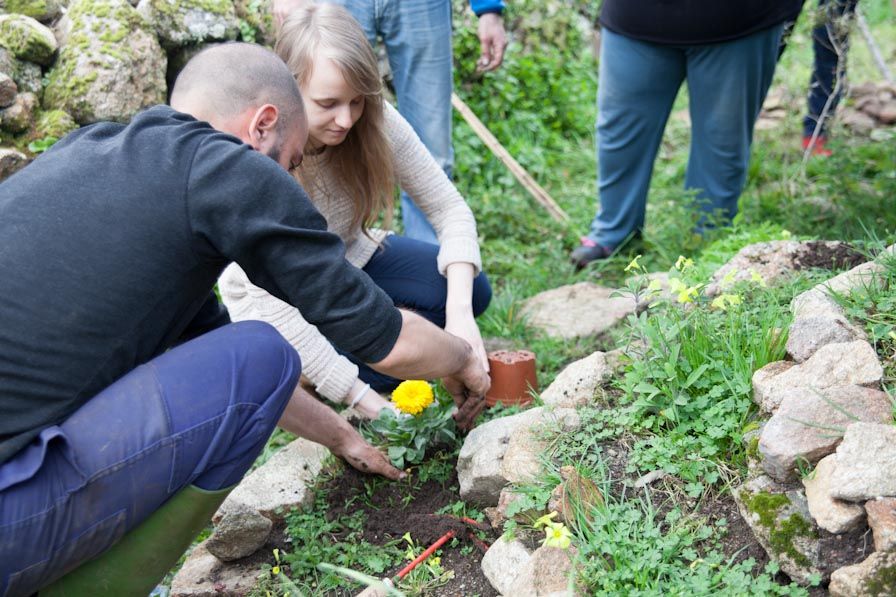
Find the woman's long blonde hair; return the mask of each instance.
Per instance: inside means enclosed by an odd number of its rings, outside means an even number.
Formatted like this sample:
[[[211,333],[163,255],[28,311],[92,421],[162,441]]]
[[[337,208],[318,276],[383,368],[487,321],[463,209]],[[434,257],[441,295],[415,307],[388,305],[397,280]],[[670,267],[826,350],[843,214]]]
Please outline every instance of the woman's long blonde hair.
[[[301,87],[311,76],[315,58],[325,57],[334,61],[349,85],[365,99],[363,112],[342,143],[326,150],[327,165],[334,169],[349,196],[354,198],[352,230],[359,228],[369,237],[368,229],[382,213],[384,226],[388,228],[391,222],[395,191],[394,168],[392,148],[384,129],[384,102],[382,96],[383,85],[375,55],[361,27],[345,8],[331,4],[311,4],[292,13],[285,21],[278,35],[275,50],[294,75]],[[314,185],[314,180],[305,180],[309,173],[300,167],[295,171],[303,185]]]

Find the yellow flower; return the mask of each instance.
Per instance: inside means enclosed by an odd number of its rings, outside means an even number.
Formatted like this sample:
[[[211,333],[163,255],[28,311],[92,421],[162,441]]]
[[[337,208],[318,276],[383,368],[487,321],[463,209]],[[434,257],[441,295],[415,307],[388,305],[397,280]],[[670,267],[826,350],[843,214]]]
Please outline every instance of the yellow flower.
[[[725,288],[729,287],[733,284],[738,273],[737,269],[732,268],[724,275],[720,282],[720,287],[724,289]]]
[[[680,271],[684,271],[684,270],[694,266],[693,260],[689,258],[685,258],[684,256],[680,255],[677,260],[675,264],[675,268]]]
[[[545,529],[546,536],[542,546],[564,549],[568,548],[571,542],[571,538],[572,534],[568,528],[562,523],[549,523]]]
[[[750,269],[749,272],[751,277],[751,281],[757,284],[762,287],[766,287],[766,282],[762,276],[754,269]]]
[[[553,524],[552,519],[558,515],[558,512],[552,511],[550,513],[540,517],[533,523],[533,527],[537,529],[542,526],[547,526]]]
[[[712,301],[711,307],[725,311],[729,306],[733,306],[741,304],[741,299],[739,295],[733,294],[721,294]]]
[[[418,380],[408,380],[401,383],[392,393],[392,401],[400,411],[416,416],[420,413],[433,402],[434,396],[431,386],[426,381]]]
[[[629,273],[629,271],[641,269],[641,265],[637,261],[643,256],[639,254],[625,267],[624,271]]]

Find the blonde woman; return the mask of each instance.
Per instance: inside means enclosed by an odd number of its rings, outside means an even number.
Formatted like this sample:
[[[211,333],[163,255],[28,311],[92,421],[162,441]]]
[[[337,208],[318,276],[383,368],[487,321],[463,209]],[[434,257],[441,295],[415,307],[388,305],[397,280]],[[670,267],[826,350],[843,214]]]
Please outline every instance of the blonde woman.
[[[391,296],[397,306],[411,309],[468,342],[487,370],[485,351],[474,317],[485,310],[492,295],[487,278],[482,272],[475,220],[467,204],[398,111],[382,99],[382,84],[375,55],[362,29],[343,7],[322,3],[295,10],[282,25],[275,48],[295,76],[303,95],[309,130],[303,162],[291,171],[328,222],[329,230],[339,235],[346,244],[346,260],[364,271]],[[377,392],[389,392],[401,381],[379,373],[331,344],[299,311],[252,284],[235,264],[226,270],[220,281],[221,295],[234,320],[259,319],[272,323],[299,352],[307,380],[325,398],[353,406],[366,416],[374,417],[388,404]],[[438,234],[439,246],[388,233],[373,224],[389,227],[397,184],[413,198]],[[426,377],[426,371],[408,372],[412,377]]]

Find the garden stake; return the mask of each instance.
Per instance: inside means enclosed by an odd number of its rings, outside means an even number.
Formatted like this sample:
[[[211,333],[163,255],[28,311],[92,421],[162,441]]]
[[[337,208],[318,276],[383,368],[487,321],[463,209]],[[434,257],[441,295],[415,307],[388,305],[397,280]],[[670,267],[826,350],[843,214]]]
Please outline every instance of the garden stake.
[[[460,114],[481,140],[490,150],[510,171],[514,176],[534,198],[538,202],[546,209],[553,219],[561,223],[569,221],[569,217],[552,198],[510,154],[490,131],[456,93],[452,93],[451,101],[453,106]]]
[[[454,531],[449,531],[440,538],[417,557],[404,568],[398,572],[395,578],[401,579],[413,570],[413,569],[427,558],[445,543],[454,537]]]

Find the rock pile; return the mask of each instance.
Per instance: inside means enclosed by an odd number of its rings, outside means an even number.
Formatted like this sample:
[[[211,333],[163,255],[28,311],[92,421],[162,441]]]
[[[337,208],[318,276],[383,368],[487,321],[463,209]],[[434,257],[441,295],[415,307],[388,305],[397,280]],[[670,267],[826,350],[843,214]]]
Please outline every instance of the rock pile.
[[[851,89],[849,95],[851,101],[843,110],[841,119],[844,124],[857,132],[866,134],[877,128],[886,127],[896,124],[896,85],[889,83],[876,83],[866,82]]]
[[[269,3],[224,0],[119,0],[17,0],[0,7],[0,181],[27,164],[39,152],[78,126],[101,121],[127,122],[137,111],[166,101],[168,84],[189,56],[209,43],[238,39],[243,33],[249,41],[271,42]]]

